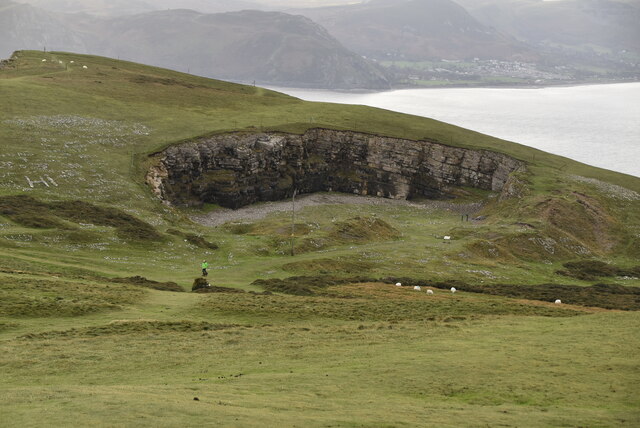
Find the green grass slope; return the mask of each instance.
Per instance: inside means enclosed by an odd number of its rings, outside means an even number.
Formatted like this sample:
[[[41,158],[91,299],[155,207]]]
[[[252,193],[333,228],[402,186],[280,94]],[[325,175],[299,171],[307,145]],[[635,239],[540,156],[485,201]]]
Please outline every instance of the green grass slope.
[[[603,170],[433,120],[371,108],[306,102],[261,88],[233,84],[105,58],[70,54],[28,51],[19,53],[0,71],[0,86],[2,94],[0,137],[2,142],[0,196],[15,212],[3,211],[2,247],[11,259],[37,254],[44,264],[65,264],[106,274],[146,274],[160,280],[183,280],[194,272],[181,261],[192,265],[209,251],[166,231],[178,227],[182,233],[195,234],[222,247],[215,256],[235,254],[234,263],[247,263],[250,269],[237,275],[229,271],[231,284],[248,284],[262,271],[279,270],[283,233],[274,233],[288,222],[285,215],[261,226],[265,232],[239,236],[224,228],[204,229],[185,221],[184,214],[160,205],[143,183],[147,154],[200,135],[234,130],[302,132],[311,127],[326,127],[417,139],[428,138],[448,144],[505,152],[528,163],[529,171],[518,183],[524,196],[486,206],[487,222],[461,224],[453,213],[437,212],[428,220],[418,211],[404,211],[404,239],[391,244],[378,244],[386,252],[415,254],[406,261],[419,267],[421,258],[414,246],[435,243],[434,263],[464,263],[467,270],[483,270],[467,266],[474,263],[495,265],[497,269],[512,272],[518,266],[527,271],[531,261],[548,281],[557,265],[540,265],[585,256],[620,258],[623,264],[634,264],[628,255],[637,255],[638,199],[640,179]],[[307,239],[324,239],[327,207],[307,215],[316,225],[300,243],[312,249]],[[147,259],[151,254],[154,258],[152,269],[141,263],[114,263],[110,256]],[[324,247],[336,248],[338,257],[354,257],[348,245],[331,239]],[[132,216],[127,226],[103,219],[106,207],[113,210],[112,217]],[[441,247],[434,237],[453,233],[457,239],[450,247]],[[549,258],[547,239],[566,241]],[[157,234],[159,243],[135,239],[136,233]],[[358,215],[358,209],[340,210],[343,222]],[[78,208],[75,218],[67,211],[77,199],[88,205]],[[15,195],[30,196],[20,208],[9,198]],[[380,274],[403,275],[390,264]],[[429,265],[418,272],[444,272]],[[506,279],[527,279],[527,275],[508,275]],[[122,230],[131,232],[129,241]],[[260,252],[274,255],[261,258]],[[529,281],[543,280],[537,275]],[[488,195],[470,195],[471,199]]]
[[[365,107],[303,102],[283,94],[100,57],[27,51],[18,53],[0,69],[0,401],[0,416],[18,426],[112,425],[121,426],[188,426],[198,424],[225,426],[457,426],[480,425],[533,426],[615,426],[639,423],[638,376],[638,279],[640,223],[640,179],[596,168],[432,120]],[[330,204],[298,209],[294,221],[295,256],[291,256],[291,213],[277,211],[261,219],[204,227],[189,219],[219,208],[183,211],[161,204],[143,183],[149,155],[176,142],[233,130],[302,132],[313,127],[344,129],[415,139],[428,138],[448,144],[501,151],[526,161],[530,167],[513,182],[514,198],[463,188],[457,200],[410,204]],[[210,262],[211,293],[188,293],[203,258]],[[460,221],[465,212],[485,220]],[[399,277],[405,286],[392,286]],[[562,297],[562,306],[549,302]]]

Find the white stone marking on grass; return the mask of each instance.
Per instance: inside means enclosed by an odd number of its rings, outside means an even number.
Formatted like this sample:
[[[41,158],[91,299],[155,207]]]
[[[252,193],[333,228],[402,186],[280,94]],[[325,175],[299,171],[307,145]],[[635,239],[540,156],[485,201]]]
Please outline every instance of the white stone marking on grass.
[[[593,185],[607,196],[611,198],[621,199],[629,201],[635,201],[640,200],[640,194],[634,191],[618,185],[613,184],[592,178],[589,178],[576,175],[570,175],[569,178],[579,182],[589,183],[589,184]]]
[[[24,176],[27,181],[30,187],[32,188],[36,187],[33,185],[38,184],[43,184],[47,187],[50,187],[48,183],[47,183],[41,175],[40,180],[31,180],[28,176]]]
[[[58,187],[58,185],[54,179],[47,175],[45,175],[45,177],[53,186]]]

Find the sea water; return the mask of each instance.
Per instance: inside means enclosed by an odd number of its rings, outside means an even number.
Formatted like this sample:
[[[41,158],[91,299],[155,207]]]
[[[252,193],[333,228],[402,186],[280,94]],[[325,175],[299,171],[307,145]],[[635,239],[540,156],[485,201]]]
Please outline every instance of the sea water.
[[[366,105],[432,118],[570,158],[591,165],[640,177],[640,83],[617,84],[517,89],[505,88],[471,88],[411,89],[372,93],[355,93],[313,90],[273,88],[304,100]]]

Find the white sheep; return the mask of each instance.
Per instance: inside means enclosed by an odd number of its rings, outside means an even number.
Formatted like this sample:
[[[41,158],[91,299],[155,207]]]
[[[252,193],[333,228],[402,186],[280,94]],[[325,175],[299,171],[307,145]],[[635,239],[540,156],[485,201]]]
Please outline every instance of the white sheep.
[[[451,293],[456,293],[456,291],[457,291],[455,287],[451,287]]]
[[[81,68],[86,69],[87,69],[89,68],[85,65]]]
[[[415,287],[414,285],[414,290],[419,291],[421,291],[421,287],[417,285]]]
[[[46,59],[42,59],[42,62],[46,62],[47,60]]]
[[[401,287],[403,285],[399,282],[398,281],[395,285],[398,287]]]
[[[451,240],[451,236],[444,236],[444,240]]]
[[[428,295],[432,295],[434,294],[433,290],[429,289],[428,288],[427,293]]]
[[[69,62],[72,64],[75,62],[73,60]]]
[[[563,302],[559,299],[556,299],[554,303],[556,304],[560,304]]]

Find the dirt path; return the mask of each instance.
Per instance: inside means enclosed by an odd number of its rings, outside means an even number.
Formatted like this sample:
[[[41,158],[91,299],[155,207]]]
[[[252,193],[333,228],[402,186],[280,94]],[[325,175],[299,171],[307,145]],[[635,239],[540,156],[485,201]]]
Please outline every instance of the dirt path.
[[[354,204],[379,206],[383,205],[394,206],[404,206],[428,210],[435,209],[446,210],[461,214],[474,214],[482,207],[482,203],[469,203],[463,204],[444,201],[425,201],[415,202],[403,200],[398,200],[367,196],[352,195],[335,193],[315,193],[296,197],[295,204],[296,210],[311,206],[345,204]],[[283,212],[290,211],[292,206],[291,200],[284,201],[265,202],[252,205],[235,210],[229,209],[219,209],[203,215],[196,215],[189,217],[194,221],[202,225],[214,227],[228,222],[249,221],[259,220],[275,212]]]

